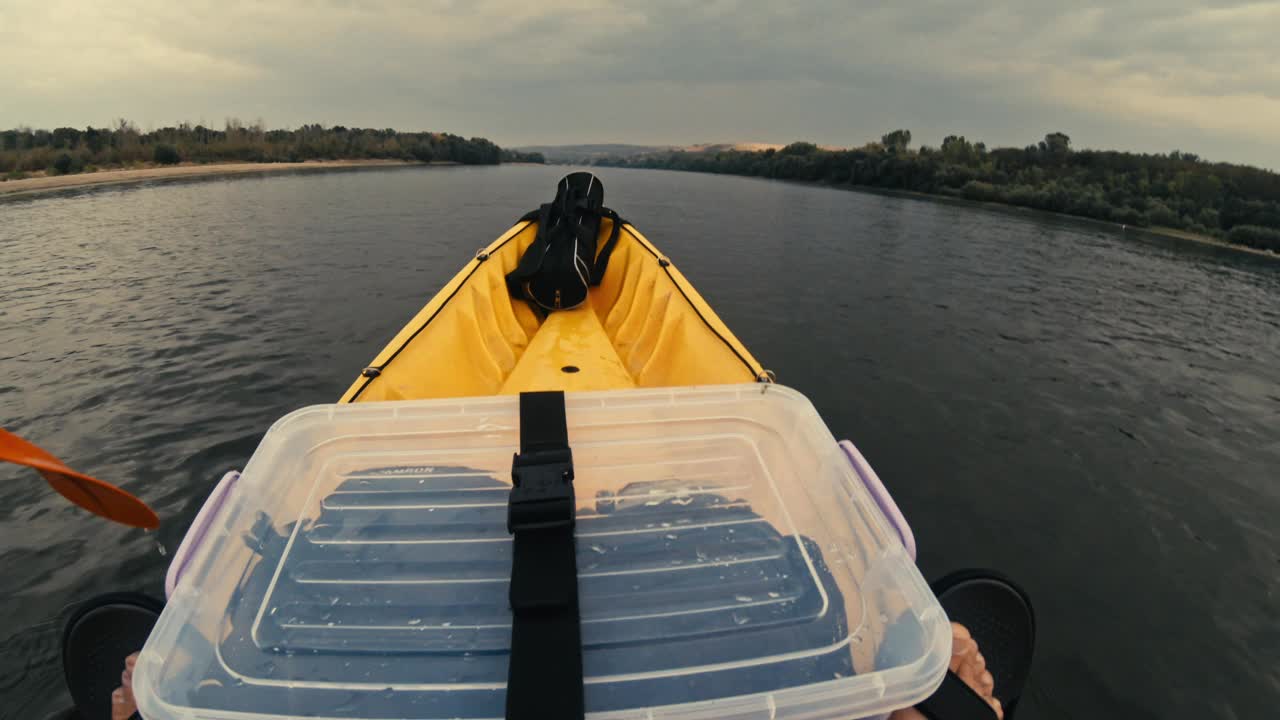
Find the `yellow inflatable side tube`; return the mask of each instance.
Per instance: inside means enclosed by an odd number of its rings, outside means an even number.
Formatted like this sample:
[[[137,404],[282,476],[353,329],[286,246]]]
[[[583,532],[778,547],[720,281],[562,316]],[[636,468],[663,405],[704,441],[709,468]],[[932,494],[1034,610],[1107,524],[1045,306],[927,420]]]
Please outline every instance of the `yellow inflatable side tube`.
[[[469,263],[399,332],[344,394],[342,403],[488,395],[536,390],[590,390],[751,382],[765,372],[682,274],[632,226],[624,224],[601,284],[590,291],[588,303],[574,310],[556,311],[543,320],[524,300],[510,298],[504,279],[536,236],[536,222],[522,221],[511,228]],[[602,246],[612,229],[609,219],[599,228]]]

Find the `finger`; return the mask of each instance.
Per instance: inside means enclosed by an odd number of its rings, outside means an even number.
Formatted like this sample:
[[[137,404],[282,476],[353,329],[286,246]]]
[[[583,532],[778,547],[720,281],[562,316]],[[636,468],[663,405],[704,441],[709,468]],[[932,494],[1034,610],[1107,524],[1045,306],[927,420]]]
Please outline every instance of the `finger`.
[[[999,699],[993,697],[991,700],[991,705],[997,716],[997,720],[1003,720],[1004,715],[1003,710],[1002,704]]]
[[[979,679],[979,684],[981,688],[981,693],[987,696],[991,696],[994,690],[994,679],[992,674],[988,671],[984,670]]]
[[[136,652],[129,655],[125,660],[125,664],[127,669],[132,670],[136,664],[140,654]]]
[[[952,628],[953,638],[957,640],[962,639],[971,639],[971,635],[966,627],[958,623],[951,623]]]
[[[123,686],[120,690],[127,705],[136,710],[136,701],[130,686]]]

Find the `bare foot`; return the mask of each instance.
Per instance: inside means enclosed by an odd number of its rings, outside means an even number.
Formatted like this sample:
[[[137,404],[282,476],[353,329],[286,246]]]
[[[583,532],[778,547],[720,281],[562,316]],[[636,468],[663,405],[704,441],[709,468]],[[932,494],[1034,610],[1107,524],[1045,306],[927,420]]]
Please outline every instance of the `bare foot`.
[[[948,668],[962,679],[969,687],[990,704],[998,719],[1003,720],[1003,709],[999,700],[993,696],[994,682],[992,675],[986,668],[985,659],[980,652],[977,644],[965,627],[957,623],[952,623],[953,641],[952,657]],[[889,720],[926,720],[925,716],[913,707],[896,711],[890,716]]]
[[[128,656],[125,661],[125,667],[121,678],[122,686],[114,691],[112,695],[112,720],[127,720],[136,712],[137,708],[132,689],[132,675],[138,656],[138,652]]]

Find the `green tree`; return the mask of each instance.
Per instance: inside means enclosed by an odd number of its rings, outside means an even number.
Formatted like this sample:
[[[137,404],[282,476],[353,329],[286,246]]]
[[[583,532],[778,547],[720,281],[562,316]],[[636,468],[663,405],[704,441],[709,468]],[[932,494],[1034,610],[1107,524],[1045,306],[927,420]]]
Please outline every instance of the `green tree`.
[[[902,129],[898,129],[886,134],[881,137],[881,142],[885,149],[891,152],[901,153],[906,151],[911,143],[912,137],[910,130]]]
[[[947,135],[938,151],[925,148],[909,153],[909,134],[904,131],[883,135],[882,142],[851,150],[825,150],[808,143],[794,143],[780,151],[750,152],[664,152],[621,159],[602,159],[600,164],[661,168],[862,185],[968,197],[1090,217],[1130,225],[1156,225],[1189,229],[1228,238],[1253,238],[1249,230],[1229,235],[1234,226],[1266,227],[1280,232],[1280,174],[1256,168],[1208,162],[1190,153],[1148,154],[1072,149],[1069,135],[1060,132],[1048,133],[1042,142],[1023,148],[990,148],[957,135]]]
[[[815,144],[808,142],[794,142],[778,150],[778,154],[802,156],[810,155],[820,150]]]
[[[1223,190],[1222,180],[1213,175],[1209,175],[1191,170],[1184,170],[1177,173],[1170,188],[1173,194],[1184,197],[1192,201],[1196,206],[1215,207],[1219,201]]]
[[[69,154],[64,152],[58,155],[54,161],[52,167],[56,174],[63,175],[71,173],[74,165],[74,158]]]
[[[84,141],[92,154],[100,153],[107,144],[107,131],[98,130],[92,127],[87,127],[84,136]]]
[[[174,165],[181,162],[181,157],[176,149],[172,145],[164,144],[160,144],[155,147],[153,155],[153,161],[158,164],[165,165]]]
[[[1153,200],[1148,203],[1146,216],[1150,225],[1176,228],[1181,226],[1181,221],[1177,213],[1170,209],[1166,204],[1159,200]]]
[[[1280,230],[1267,227],[1244,225],[1233,227],[1227,235],[1228,241],[1239,244],[1280,252]]]
[[[1054,132],[1046,135],[1043,141],[1039,142],[1039,149],[1042,154],[1048,158],[1055,161],[1063,161],[1070,153],[1070,138],[1066,134],[1059,132]]]
[[[973,146],[962,136],[949,135],[943,140],[940,151],[944,158],[947,162],[965,164],[971,161],[975,152]]]

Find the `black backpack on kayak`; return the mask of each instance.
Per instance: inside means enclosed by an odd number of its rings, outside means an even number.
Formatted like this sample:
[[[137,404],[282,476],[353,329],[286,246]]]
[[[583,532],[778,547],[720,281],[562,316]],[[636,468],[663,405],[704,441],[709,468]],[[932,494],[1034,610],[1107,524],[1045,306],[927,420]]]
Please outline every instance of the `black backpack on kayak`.
[[[555,200],[520,218],[538,222],[537,236],[521,258],[517,267],[505,277],[511,297],[526,299],[543,312],[577,307],[586,300],[589,288],[601,282],[611,253],[617,241],[622,221],[615,212],[603,206],[603,187],[599,179],[589,172],[575,172],[564,177],[559,183]],[[600,223],[605,217],[612,221],[611,233],[602,247],[597,245]]]

